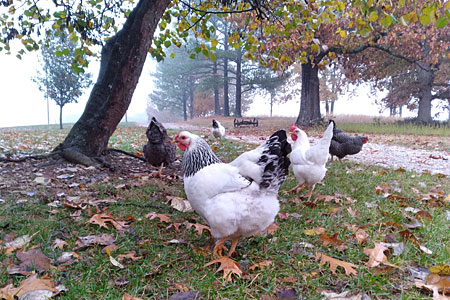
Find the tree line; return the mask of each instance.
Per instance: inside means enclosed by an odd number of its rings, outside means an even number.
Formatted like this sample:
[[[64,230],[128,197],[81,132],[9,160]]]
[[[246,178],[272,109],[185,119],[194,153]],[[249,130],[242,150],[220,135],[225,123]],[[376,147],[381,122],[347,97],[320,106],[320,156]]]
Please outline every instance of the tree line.
[[[216,53],[217,40],[214,35],[215,29],[209,24],[212,16],[225,18],[234,28],[227,35],[228,47],[244,51],[243,57],[275,70],[287,70],[297,63],[301,64],[301,94],[299,114],[295,123],[307,125],[317,123],[320,119],[319,72],[332,62],[338,61],[344,68],[346,76],[355,80],[369,78],[378,84],[383,84],[381,79],[387,79],[385,87],[389,85],[390,74],[379,72],[374,76],[372,67],[393,59],[398,64],[402,75],[409,74],[414,80],[415,92],[408,98],[418,104],[418,121],[431,121],[430,106],[434,99],[448,99],[449,89],[448,74],[442,71],[448,67],[450,7],[449,2],[419,0],[411,1],[406,6],[405,1],[344,1],[332,0],[324,2],[284,1],[198,1],[140,0],[136,4],[126,1],[53,2],[54,7],[42,6],[40,1],[26,2],[1,1],[0,5],[6,8],[7,12],[0,15],[0,51],[11,52],[9,42],[14,39],[21,39],[24,49],[19,50],[18,56],[40,48],[45,37],[42,32],[58,31],[73,35],[79,39],[78,53],[74,59],[73,68],[78,72],[87,66],[86,56],[95,55],[92,50],[95,45],[102,45],[99,77],[91,92],[84,113],[72,128],[65,140],[56,150],[69,160],[86,164],[93,164],[92,158],[100,155],[105,150],[110,137],[128,108],[148,51],[158,60],[163,60],[170,45],[180,46],[186,43],[191,32],[206,42],[200,44],[200,54],[212,59]],[[241,99],[237,92],[236,107],[240,107]],[[126,20],[119,29],[119,20],[124,17]],[[224,112],[230,110],[224,98]],[[157,26],[160,32],[154,36]],[[397,82],[392,81],[393,86],[398,86]]]

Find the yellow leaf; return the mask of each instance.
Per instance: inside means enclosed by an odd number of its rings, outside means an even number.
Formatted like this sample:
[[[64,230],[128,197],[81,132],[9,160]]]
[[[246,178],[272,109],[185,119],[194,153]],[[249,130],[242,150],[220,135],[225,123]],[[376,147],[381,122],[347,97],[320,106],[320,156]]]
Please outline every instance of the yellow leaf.
[[[429,267],[429,271],[435,274],[448,276],[449,274],[450,276],[450,265],[448,264],[443,264],[441,265],[437,265],[430,268]]]

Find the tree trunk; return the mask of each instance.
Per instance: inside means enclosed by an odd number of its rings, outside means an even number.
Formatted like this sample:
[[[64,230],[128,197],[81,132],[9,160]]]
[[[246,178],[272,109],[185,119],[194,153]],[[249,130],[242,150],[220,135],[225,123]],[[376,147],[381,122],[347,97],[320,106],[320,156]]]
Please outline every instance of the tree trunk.
[[[189,118],[192,119],[194,118],[194,88],[194,84],[192,84],[189,91]]]
[[[275,91],[274,93],[274,91],[270,91],[270,117],[274,116],[273,115],[273,110],[274,96]]]
[[[62,144],[58,145],[58,150],[63,150],[63,156],[68,159],[74,155],[64,155],[68,152],[77,152],[77,155],[92,157],[98,156],[106,149],[109,139],[128,108],[140,75],[159,20],[170,2],[170,0],[140,0],[127,19],[122,29],[107,41],[102,50],[100,71],[97,81],[92,90],[83,114],[75,124]]]
[[[63,107],[64,106],[60,105],[60,115],[59,117],[60,129],[63,129],[62,117],[62,113]]]
[[[319,83],[317,63],[314,67],[310,62],[302,65],[302,83],[301,96],[300,111],[296,123],[298,125],[309,126],[320,123],[321,119],[320,110]]]
[[[230,117],[229,99],[228,90],[228,58],[226,57],[229,46],[228,43],[228,25],[225,21],[224,26],[225,24],[224,35],[224,48],[225,56],[223,60],[224,64],[223,68],[224,80],[224,116],[228,117],[229,115]]]
[[[334,108],[335,100],[331,100],[330,110],[330,114],[333,115],[334,113]]]
[[[237,51],[236,56],[237,54],[236,61],[236,92],[235,113],[235,117],[242,117],[241,109],[242,105],[242,85],[241,87],[242,79],[242,74],[241,70],[242,64],[242,53],[240,47]]]
[[[188,99],[187,94],[185,90],[183,93],[183,113],[184,121],[187,121],[188,120],[187,107],[187,97]]]
[[[325,100],[325,105],[326,113],[328,116],[330,112],[329,105],[329,101],[327,100]]]
[[[428,123],[432,122],[431,110],[432,92],[432,86],[434,78],[434,74],[432,70],[427,67],[426,69],[418,68],[418,80],[421,84],[419,94],[419,104],[417,120],[419,122]]]
[[[220,115],[220,110],[219,93],[218,80],[217,82],[218,76],[218,68],[217,61],[214,61],[213,64],[213,73],[215,81],[214,82],[214,109],[215,115]]]
[[[399,116],[402,117],[402,107],[404,106],[400,105],[399,108]]]

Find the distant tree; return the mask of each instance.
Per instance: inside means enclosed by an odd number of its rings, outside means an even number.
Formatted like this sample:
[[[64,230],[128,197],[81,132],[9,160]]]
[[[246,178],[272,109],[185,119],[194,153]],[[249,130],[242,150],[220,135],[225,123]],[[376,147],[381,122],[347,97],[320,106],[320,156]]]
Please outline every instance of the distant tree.
[[[282,74],[278,74],[270,69],[266,68],[260,67],[255,72],[253,80],[253,84],[258,88],[257,92],[267,94],[271,97],[269,102],[270,106],[270,118],[273,114],[273,105],[277,102],[283,102],[287,101],[287,97],[285,95],[287,88],[286,84],[290,74],[286,72]]]
[[[60,109],[59,117],[60,129],[63,129],[62,120],[62,110],[65,105],[73,102],[77,103],[79,97],[83,94],[83,90],[91,85],[91,74],[82,72],[78,74],[72,69],[72,63],[76,54],[75,51],[77,44],[64,35],[59,34],[50,39],[48,45],[41,48],[41,55],[40,59],[42,64],[42,70],[37,72],[37,76],[32,78],[34,82],[38,85],[40,91],[44,92],[48,98],[54,100]]]
[[[338,96],[343,94],[349,90],[349,84],[346,80],[345,76],[340,66],[336,63],[332,63],[325,68],[320,74],[319,78],[320,80],[320,86],[319,90],[320,96],[321,101],[325,101],[325,108],[327,116],[334,113],[335,101],[338,101]]]

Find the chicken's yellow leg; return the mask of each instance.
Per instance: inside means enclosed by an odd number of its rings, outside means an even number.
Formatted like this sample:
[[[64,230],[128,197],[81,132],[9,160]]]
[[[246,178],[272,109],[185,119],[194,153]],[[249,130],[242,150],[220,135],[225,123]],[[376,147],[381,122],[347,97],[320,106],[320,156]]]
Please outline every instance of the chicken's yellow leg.
[[[312,185],[309,189],[310,191],[309,192],[308,201],[309,203],[312,196],[312,193],[315,186],[316,185]]]
[[[302,184],[300,184],[298,185],[289,191],[289,192],[293,192],[298,193],[298,191],[304,188],[305,186]]]
[[[234,252],[238,242],[239,238],[240,237],[236,237],[232,239],[232,243],[229,251],[227,255],[228,257],[232,257],[231,256]]]
[[[218,254],[219,250],[221,253],[223,248],[224,248],[224,244],[228,237],[223,237],[219,241],[218,240],[214,246],[213,251],[213,255],[217,255],[222,256],[222,253]]]

